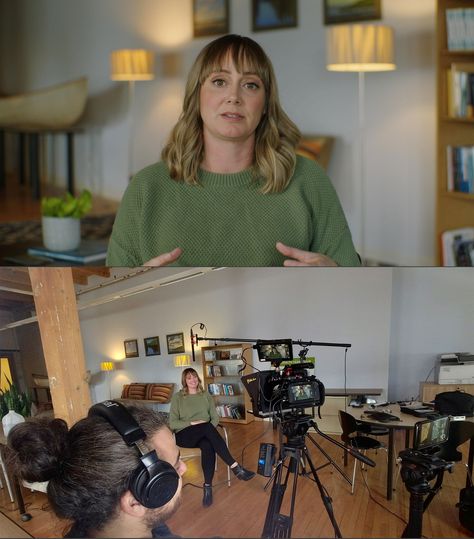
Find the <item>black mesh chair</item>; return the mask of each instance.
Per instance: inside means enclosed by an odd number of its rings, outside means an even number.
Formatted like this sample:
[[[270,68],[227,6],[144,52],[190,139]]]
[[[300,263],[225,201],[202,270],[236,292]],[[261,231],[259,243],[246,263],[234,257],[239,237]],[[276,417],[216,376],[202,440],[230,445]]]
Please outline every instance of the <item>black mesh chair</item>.
[[[342,429],[341,440],[346,446],[359,450],[363,455],[369,450],[386,449],[385,445],[381,442],[369,436],[358,434],[359,430],[360,424],[352,415],[342,410],[339,410],[339,421]],[[354,464],[351,488],[351,493],[354,493],[355,483],[355,476],[357,463],[357,459],[354,459]]]

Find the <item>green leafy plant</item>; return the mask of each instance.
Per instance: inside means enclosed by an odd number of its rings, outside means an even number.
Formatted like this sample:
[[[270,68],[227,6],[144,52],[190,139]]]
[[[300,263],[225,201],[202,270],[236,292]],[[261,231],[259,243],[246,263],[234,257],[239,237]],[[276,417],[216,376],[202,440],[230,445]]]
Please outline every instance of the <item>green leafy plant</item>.
[[[7,414],[10,409],[18,413],[24,417],[29,417],[31,414],[32,399],[28,393],[19,391],[15,384],[12,384],[10,380],[6,376],[9,387],[6,391],[0,390],[0,413],[2,418]]]
[[[43,197],[41,203],[41,211],[43,216],[66,218],[64,217],[80,218],[87,214],[90,210],[92,206],[92,196],[89,190],[83,190],[79,196],[75,197],[68,192],[64,197]]]

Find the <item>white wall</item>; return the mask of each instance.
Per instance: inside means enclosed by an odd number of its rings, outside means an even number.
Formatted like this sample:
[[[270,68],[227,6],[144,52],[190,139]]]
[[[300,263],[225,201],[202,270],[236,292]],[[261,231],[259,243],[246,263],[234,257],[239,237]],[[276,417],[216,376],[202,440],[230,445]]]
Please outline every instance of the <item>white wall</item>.
[[[113,377],[112,394],[117,397],[123,384],[130,381],[143,382],[179,382],[180,370],[173,367],[172,356],[167,355],[165,334],[185,331],[186,351],[190,353],[189,328],[196,322],[206,323],[209,337],[244,338],[287,338],[328,342],[352,343],[347,356],[347,387],[380,387],[386,392],[388,385],[388,371],[391,283],[391,270],[387,268],[356,269],[352,268],[316,271],[312,269],[254,268],[244,269],[238,268],[215,272],[202,277],[80,312],[81,327],[87,364],[93,373],[97,373],[100,361],[110,357],[117,359],[124,357],[123,340],[133,338],[139,339],[140,358],[124,360]],[[311,347],[309,355],[316,356],[316,374],[327,387],[344,387],[344,349]],[[162,355],[145,358],[143,348],[143,337],[160,335]],[[98,377],[92,398],[99,399],[107,397],[108,386]],[[200,368],[200,352],[195,365]],[[204,332],[194,329],[201,337]]]
[[[392,316],[390,346],[389,398],[398,400],[416,397],[419,391],[419,382],[424,381],[437,361],[438,354],[465,351],[474,353],[474,282],[472,268],[454,268],[447,270],[439,268],[394,268],[393,273]],[[428,381],[435,381],[435,371],[429,377]]]
[[[191,2],[187,0],[48,0],[0,0],[2,19],[0,90],[9,93],[35,89],[82,75],[90,77],[90,97],[85,121],[88,130],[77,140],[77,182],[111,198],[120,199],[127,183],[127,139],[129,131],[126,102],[126,83],[112,83],[108,77],[108,58],[111,50],[128,47],[146,47],[157,52],[158,75],[155,81],[137,84],[134,114],[134,170],[158,160],[161,148],[180,111],[185,75],[198,52],[209,39],[192,39]],[[367,74],[366,79],[366,119],[365,148],[367,193],[365,223],[367,256],[390,263],[405,265],[434,264],[435,151],[435,0],[383,0],[383,22],[395,27],[397,72]],[[325,133],[338,137],[329,171],[342,202],[357,246],[360,238],[361,216],[359,210],[360,179],[357,174],[357,76],[353,74],[330,73],[325,70],[325,28],[322,22],[322,0],[299,0],[299,28],[251,34],[251,0],[232,0],[231,5],[231,31],[251,36],[261,43],[274,63],[284,107],[305,134]],[[53,159],[52,175],[64,176],[62,140],[58,140],[48,159]],[[160,67],[169,55],[175,55],[179,66],[176,74],[164,75]]]

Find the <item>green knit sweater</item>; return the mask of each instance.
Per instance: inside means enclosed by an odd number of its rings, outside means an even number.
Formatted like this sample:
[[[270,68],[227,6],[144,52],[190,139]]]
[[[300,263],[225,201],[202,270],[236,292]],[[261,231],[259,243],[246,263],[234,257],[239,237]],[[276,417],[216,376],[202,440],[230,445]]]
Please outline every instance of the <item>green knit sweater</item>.
[[[282,266],[285,257],[276,250],[275,243],[280,241],[289,246],[327,255],[341,266],[360,265],[347,223],[336,193],[327,175],[315,161],[298,156],[295,171],[289,185],[283,193],[263,194],[259,191],[261,185],[253,179],[251,169],[232,174],[217,174],[200,170],[200,186],[193,186],[170,178],[167,166],[162,162],[147,167],[136,175],[126,190],[115,221],[108,249],[107,266],[140,266],[152,258],[178,247],[184,249],[181,256],[174,264],[178,266]]]
[[[219,419],[213,398],[206,391],[194,394],[186,394],[181,390],[173,395],[170,407],[169,424],[170,428],[173,432],[177,432],[191,425],[191,421],[201,420],[212,423],[215,427],[219,423]]]

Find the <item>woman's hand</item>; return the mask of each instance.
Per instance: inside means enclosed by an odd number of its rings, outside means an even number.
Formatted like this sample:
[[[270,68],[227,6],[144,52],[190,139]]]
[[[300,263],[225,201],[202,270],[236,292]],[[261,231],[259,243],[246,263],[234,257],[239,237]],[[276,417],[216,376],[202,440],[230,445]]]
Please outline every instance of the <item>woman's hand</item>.
[[[156,257],[151,259],[142,265],[147,266],[152,266],[156,267],[161,266],[165,266],[175,261],[180,257],[182,253],[182,249],[178,247],[170,252],[162,254]]]
[[[306,251],[296,248],[287,246],[280,242],[276,242],[276,248],[280,253],[290,258],[284,261],[284,266],[329,266],[334,267],[338,265],[330,258],[322,254]]]
[[[195,425],[203,423],[206,423],[206,421],[202,420],[194,420],[196,421],[191,421],[190,423],[191,425]]]

